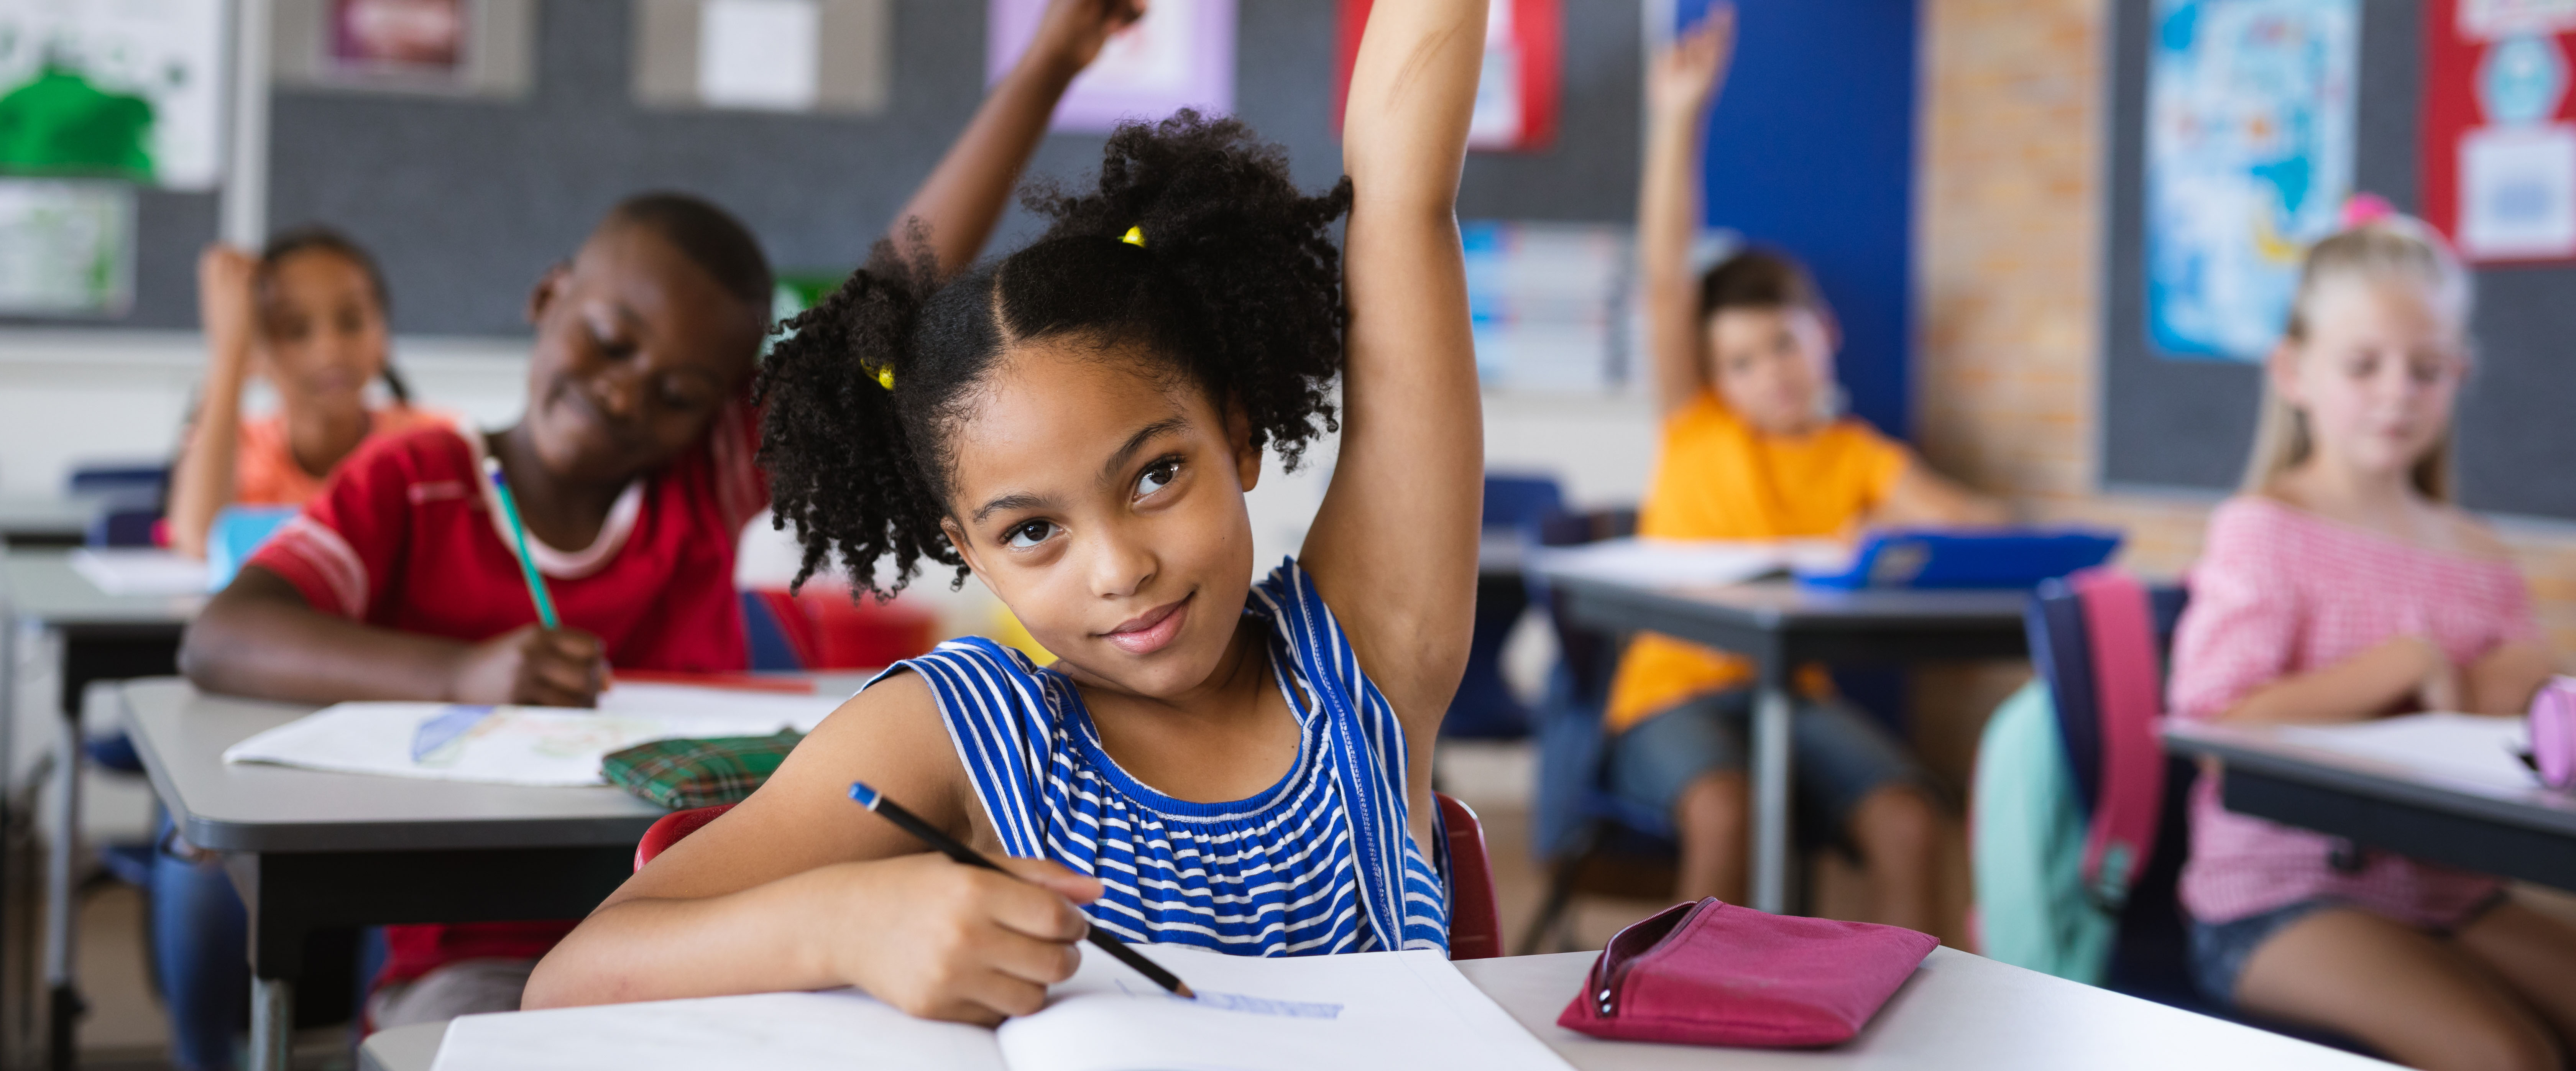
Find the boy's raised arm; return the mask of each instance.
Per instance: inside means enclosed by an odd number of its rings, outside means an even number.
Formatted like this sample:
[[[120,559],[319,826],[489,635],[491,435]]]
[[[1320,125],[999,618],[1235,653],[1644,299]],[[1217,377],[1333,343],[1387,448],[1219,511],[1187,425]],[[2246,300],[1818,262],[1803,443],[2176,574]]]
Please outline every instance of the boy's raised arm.
[[[1050,118],[1069,82],[1095,59],[1108,38],[1143,16],[1147,0],[1053,0],[1027,52],[986,97],[971,122],[897,216],[888,234],[900,248],[908,241],[908,229],[916,218],[927,228],[929,243],[942,275],[953,274],[971,263],[989,238],[1026,163],[1046,131]]]
[[[1483,459],[1480,404],[1455,203],[1486,29],[1484,0],[1379,0],[1372,9],[1352,75],[1344,126],[1345,165],[1355,187],[1345,246],[1345,291],[1348,313],[1339,459],[1302,554],[1327,602],[1351,633],[1365,666],[1415,733],[1436,725],[1460,677],[1472,622]]]
[[[1638,248],[1656,407],[1659,415],[1668,415],[1691,402],[1706,385],[1699,339],[1698,294],[1689,260],[1702,222],[1701,156],[1708,111],[1724,79],[1734,41],[1734,11],[1730,4],[1714,4],[1703,22],[1655,57],[1647,86],[1649,122],[1639,201]]]

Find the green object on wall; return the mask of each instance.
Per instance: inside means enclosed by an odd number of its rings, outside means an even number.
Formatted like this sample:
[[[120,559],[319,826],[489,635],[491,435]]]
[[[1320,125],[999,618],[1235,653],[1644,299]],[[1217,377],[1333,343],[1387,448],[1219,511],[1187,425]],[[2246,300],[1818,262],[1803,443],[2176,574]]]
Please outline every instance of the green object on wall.
[[[147,143],[154,120],[152,104],[142,97],[103,91],[78,72],[47,65],[32,79],[0,96],[0,171],[24,174],[99,176],[150,181],[155,171]]]

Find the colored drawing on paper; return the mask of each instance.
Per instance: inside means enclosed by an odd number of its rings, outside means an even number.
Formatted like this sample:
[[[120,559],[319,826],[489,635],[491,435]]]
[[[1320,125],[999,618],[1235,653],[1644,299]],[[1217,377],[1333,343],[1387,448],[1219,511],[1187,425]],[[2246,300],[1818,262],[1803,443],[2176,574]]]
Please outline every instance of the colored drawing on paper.
[[[0,0],[0,171],[37,175],[113,177],[184,189],[213,187],[221,169],[221,108],[224,66],[222,0]]]
[[[2255,360],[2271,349],[2284,325],[2304,250],[2336,229],[2342,205],[2353,191],[2358,14],[2356,0],[2157,0],[2150,66],[2145,189],[2147,324],[2152,344],[2168,356]]]
[[[1125,119],[1159,120],[1186,106],[1213,114],[1230,114],[1234,107],[1236,68],[1236,10],[1234,0],[1156,0],[1138,22],[1110,38],[1092,64],[1070,84],[1054,114],[1051,130],[1105,134]],[[991,0],[988,21],[988,82],[997,82],[1012,68],[1037,33],[1049,0]]]

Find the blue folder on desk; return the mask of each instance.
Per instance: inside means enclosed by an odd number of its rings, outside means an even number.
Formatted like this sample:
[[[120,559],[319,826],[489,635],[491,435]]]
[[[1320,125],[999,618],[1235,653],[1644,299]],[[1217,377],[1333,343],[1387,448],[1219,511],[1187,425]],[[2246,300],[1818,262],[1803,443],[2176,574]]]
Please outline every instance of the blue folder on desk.
[[[1808,586],[1846,590],[1865,588],[2029,588],[2043,581],[2103,563],[2116,551],[2122,539],[2118,533],[2086,528],[1977,530],[1894,530],[1875,533],[1860,545],[1847,568],[1831,572],[1797,571],[1798,581]]]

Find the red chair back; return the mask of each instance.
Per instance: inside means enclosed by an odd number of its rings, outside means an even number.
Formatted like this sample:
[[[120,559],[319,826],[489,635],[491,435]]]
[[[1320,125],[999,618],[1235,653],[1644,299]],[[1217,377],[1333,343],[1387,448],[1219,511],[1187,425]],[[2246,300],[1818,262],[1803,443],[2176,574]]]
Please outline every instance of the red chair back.
[[[654,822],[639,841],[634,858],[634,869],[640,871],[661,853],[731,809],[733,803],[671,812]]]
[[[1447,839],[1451,877],[1450,932],[1450,959],[1457,960],[1492,958],[1504,955],[1494,883],[1480,818],[1466,804],[1446,794],[1434,793]]]
[[[1450,947],[1452,960],[1489,958],[1503,955],[1499,916],[1490,864],[1480,819],[1469,806],[1445,794],[1435,794],[1448,845],[1452,890]],[[729,804],[671,812],[651,825],[637,845],[634,866],[639,871],[663,851],[719,817],[733,806]]]

